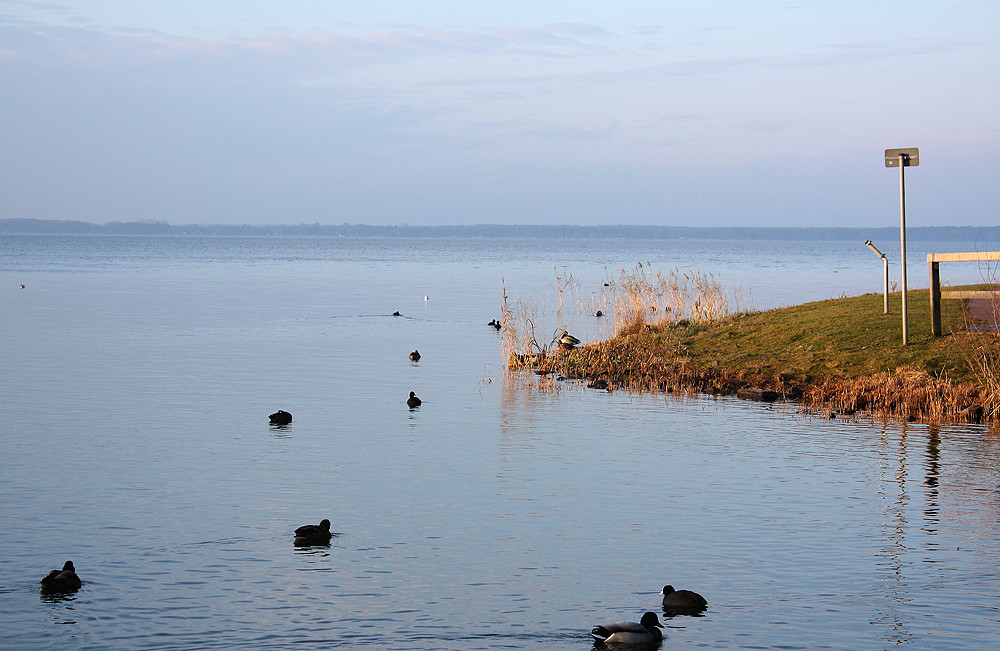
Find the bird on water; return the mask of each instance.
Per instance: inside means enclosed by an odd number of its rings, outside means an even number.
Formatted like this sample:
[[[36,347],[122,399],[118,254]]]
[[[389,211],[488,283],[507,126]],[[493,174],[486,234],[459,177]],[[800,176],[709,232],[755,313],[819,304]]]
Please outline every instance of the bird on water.
[[[327,544],[331,541],[332,534],[330,530],[331,526],[331,522],[327,519],[323,519],[319,524],[309,524],[298,527],[295,531],[295,544],[300,546],[323,545]]]
[[[46,576],[41,579],[42,590],[48,592],[65,592],[74,591],[80,588],[82,583],[75,571],[74,564],[70,561],[66,561],[62,570],[52,570]]]
[[[276,425],[288,425],[292,420],[292,415],[284,410],[280,410],[269,415],[270,423]]]
[[[638,623],[634,622],[619,622],[597,626],[591,630],[591,636],[598,642],[610,645],[642,645],[657,644],[663,641],[663,635],[659,629],[663,627],[654,612],[646,612]]]
[[[409,359],[414,361],[418,361],[421,357],[421,355],[418,350],[415,350],[409,354]]]
[[[407,405],[411,408],[417,407],[422,404],[421,399],[415,395],[415,392],[411,391],[407,400]]]
[[[707,600],[701,595],[695,592],[688,590],[676,590],[670,585],[665,585],[660,594],[663,596],[662,605],[664,611],[677,614],[695,614],[704,611],[707,607]]]

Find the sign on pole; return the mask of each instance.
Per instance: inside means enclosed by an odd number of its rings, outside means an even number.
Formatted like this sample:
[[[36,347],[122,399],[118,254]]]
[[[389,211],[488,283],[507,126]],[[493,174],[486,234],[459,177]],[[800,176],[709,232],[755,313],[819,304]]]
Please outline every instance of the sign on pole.
[[[901,278],[902,300],[902,337],[904,346],[908,344],[907,297],[906,241],[905,228],[905,188],[904,171],[905,167],[919,166],[919,151],[917,147],[907,148],[885,149],[885,164],[886,168],[899,167],[900,171],[900,230],[901,252]]]
[[[919,166],[919,152],[918,148],[899,148],[895,149],[885,149],[885,165],[887,168],[900,167],[900,157],[902,156],[904,160],[903,166]]]

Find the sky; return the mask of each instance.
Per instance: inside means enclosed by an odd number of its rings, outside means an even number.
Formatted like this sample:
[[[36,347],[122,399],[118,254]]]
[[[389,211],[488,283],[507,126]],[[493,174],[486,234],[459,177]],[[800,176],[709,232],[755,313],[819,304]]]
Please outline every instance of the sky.
[[[884,167],[885,148],[919,147],[920,165],[906,169],[907,225],[1000,225],[1000,94],[1000,3],[977,1],[720,1],[438,1],[108,0],[48,2],[0,0],[0,218],[76,219],[93,222],[155,220],[178,224],[526,224],[730,226],[891,226],[899,223],[899,171]]]

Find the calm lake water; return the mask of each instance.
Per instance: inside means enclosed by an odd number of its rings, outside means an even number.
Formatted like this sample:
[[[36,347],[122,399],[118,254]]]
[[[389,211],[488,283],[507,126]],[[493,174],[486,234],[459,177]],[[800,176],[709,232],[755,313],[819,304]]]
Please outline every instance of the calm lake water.
[[[606,394],[569,381],[540,387],[536,376],[505,373],[496,332],[484,324],[500,314],[501,292],[551,307],[562,289],[575,297],[562,312],[542,306],[537,329],[546,334],[563,325],[586,341],[608,334],[609,323],[586,312],[606,279],[641,262],[654,272],[690,268],[710,273],[756,308],[881,290],[881,263],[862,243],[786,242],[254,239],[0,236],[0,355],[4,416],[0,450],[0,648],[158,648],[589,649],[591,626],[660,610],[658,591],[667,583],[701,592],[710,602],[705,616],[665,618],[665,648],[979,649],[996,646],[1000,630],[1000,433],[981,427],[848,422],[802,416],[793,405],[771,407],[725,398]],[[84,586],[69,597],[41,596],[38,580],[73,559]],[[910,243],[910,286],[926,286],[924,253],[984,249],[990,245]],[[329,547],[295,548],[293,528],[324,518],[337,533]],[[266,416],[280,408],[294,413],[289,428],[273,428]],[[948,270],[955,282],[976,282],[979,270]],[[411,389],[425,401],[413,411],[404,402]]]

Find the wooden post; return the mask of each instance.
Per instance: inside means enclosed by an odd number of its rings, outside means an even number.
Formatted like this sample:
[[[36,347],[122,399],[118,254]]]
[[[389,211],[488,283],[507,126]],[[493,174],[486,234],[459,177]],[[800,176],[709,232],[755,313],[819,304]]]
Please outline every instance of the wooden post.
[[[987,252],[932,253],[927,255],[930,272],[930,295],[932,326],[933,336],[941,336],[941,299],[997,298],[997,292],[992,291],[955,291],[941,292],[939,266],[940,262],[973,262],[1000,261],[1000,251]]]
[[[932,324],[932,336],[941,336],[941,299],[939,262],[935,261],[929,261],[930,281],[930,304]]]

